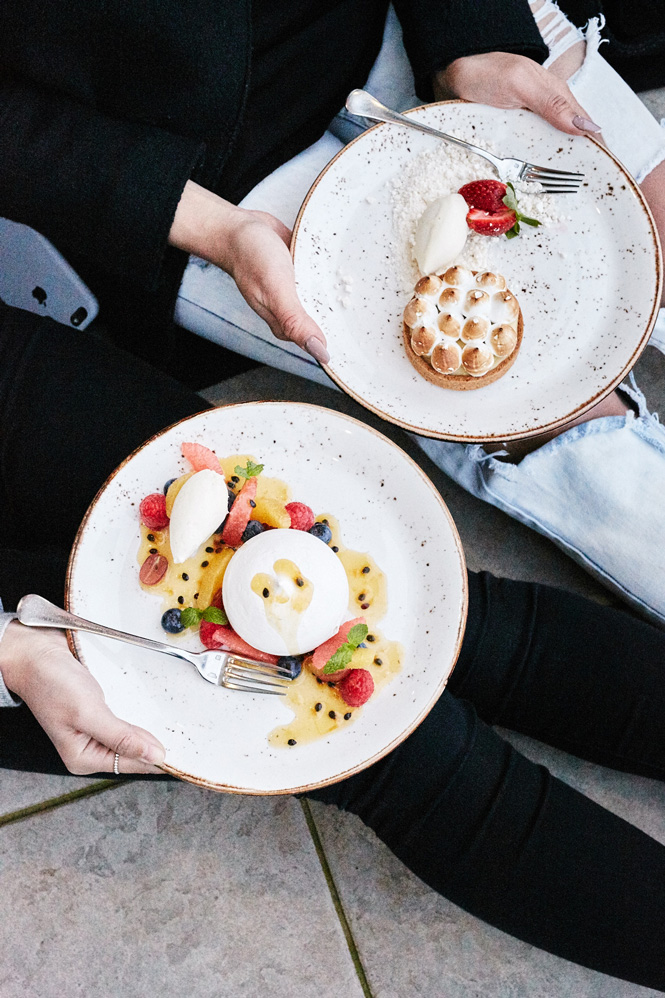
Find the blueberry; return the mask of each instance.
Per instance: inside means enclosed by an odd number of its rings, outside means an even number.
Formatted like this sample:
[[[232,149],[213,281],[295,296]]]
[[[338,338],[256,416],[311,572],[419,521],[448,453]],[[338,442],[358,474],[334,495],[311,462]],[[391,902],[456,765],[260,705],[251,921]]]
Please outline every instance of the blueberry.
[[[181,612],[179,608],[171,608],[164,613],[161,619],[161,624],[164,630],[169,633],[176,634],[181,632],[185,629],[181,621]]]
[[[176,479],[172,478],[165,483],[163,487],[163,492],[165,496],[168,491],[168,490],[171,485]]]
[[[281,667],[290,670],[290,677],[288,678],[294,679],[298,677],[302,670],[302,656],[285,656],[278,658],[277,664]]]
[[[330,527],[326,524],[317,522],[310,528],[309,533],[320,539],[326,544],[328,544],[332,538],[332,533]]]
[[[241,540],[245,542],[264,531],[264,527],[262,523],[254,520],[250,520],[247,525],[242,535]]]
[[[227,486],[228,498],[228,510],[230,511],[233,504],[236,498],[236,494],[232,489]]]

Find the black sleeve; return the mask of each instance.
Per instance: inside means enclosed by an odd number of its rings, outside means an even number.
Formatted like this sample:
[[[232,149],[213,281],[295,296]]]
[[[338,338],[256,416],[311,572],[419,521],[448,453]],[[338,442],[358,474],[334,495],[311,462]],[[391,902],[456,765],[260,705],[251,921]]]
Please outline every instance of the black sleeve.
[[[465,56],[496,51],[515,53],[529,57],[540,63],[547,59],[548,51],[536,25],[527,0],[475,0],[393,0],[403,30],[405,47],[417,78],[425,77],[444,68],[456,59]]]
[[[0,216],[30,225],[52,241],[63,252],[83,256],[93,264],[151,290],[156,286],[169,232],[182,191],[203,151],[203,144],[146,124],[114,119],[64,97],[46,94],[17,83],[10,83],[0,88]]]

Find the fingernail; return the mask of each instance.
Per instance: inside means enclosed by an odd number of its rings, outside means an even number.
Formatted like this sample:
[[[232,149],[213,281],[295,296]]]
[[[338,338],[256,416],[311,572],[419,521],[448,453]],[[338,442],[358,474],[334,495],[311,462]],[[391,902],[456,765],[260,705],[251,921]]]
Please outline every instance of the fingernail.
[[[603,129],[592,121],[579,115],[575,115],[572,120],[573,125],[580,130],[592,132],[599,132]]]
[[[305,342],[305,348],[307,352],[317,360],[320,364],[326,364],[329,362],[330,358],[329,354],[322,342],[316,336],[312,336]]]

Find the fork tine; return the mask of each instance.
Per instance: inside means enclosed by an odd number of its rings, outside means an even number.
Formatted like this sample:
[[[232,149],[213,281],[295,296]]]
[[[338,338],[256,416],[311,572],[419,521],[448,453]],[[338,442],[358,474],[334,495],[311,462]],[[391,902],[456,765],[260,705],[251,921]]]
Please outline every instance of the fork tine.
[[[577,178],[584,179],[585,174],[569,171],[563,171],[548,167],[541,167],[534,164],[527,164],[527,170],[542,175],[551,175],[563,178]]]
[[[255,660],[240,657],[229,653],[228,664],[228,668],[235,666],[251,669],[253,672],[277,678],[291,679],[292,675],[290,669],[275,664],[259,662]]]
[[[580,178],[570,178],[555,176],[551,176],[540,174],[536,174],[528,172],[523,179],[529,182],[539,182],[543,184],[548,183],[561,186],[570,186],[579,187],[584,181]]]
[[[565,194],[573,194],[578,193],[579,189],[578,187],[568,187],[552,186],[542,185],[544,193],[552,194],[556,194],[560,193]]]
[[[254,662],[249,660],[235,659],[229,663],[229,667],[237,667],[250,669],[252,673],[280,679],[291,679],[292,677],[290,670],[280,666]]]
[[[233,690],[251,693],[285,696],[287,692],[285,688],[269,688],[265,686],[254,686],[249,684],[236,682],[232,680],[227,679],[222,682],[223,687]]]
[[[261,685],[267,685],[287,689],[291,681],[277,677],[267,678],[262,675],[258,675],[253,670],[245,669],[235,666],[231,666],[226,669],[225,676],[232,679],[237,679],[243,681],[247,681]]]

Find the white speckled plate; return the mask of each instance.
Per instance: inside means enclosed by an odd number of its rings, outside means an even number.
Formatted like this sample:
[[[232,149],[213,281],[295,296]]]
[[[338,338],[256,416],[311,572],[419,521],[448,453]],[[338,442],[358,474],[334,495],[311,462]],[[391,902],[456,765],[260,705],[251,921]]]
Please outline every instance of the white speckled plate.
[[[295,498],[338,518],[345,545],[371,554],[388,579],[388,613],[380,628],[385,635],[402,643],[406,652],[402,672],[366,705],[357,721],[319,741],[287,749],[272,749],[266,740],[271,729],[291,719],[291,712],[279,698],[233,692],[207,684],[187,663],[84,633],[72,634],[76,653],[102,685],[109,707],[120,716],[153,732],[167,747],[165,770],[186,780],[217,790],[257,794],[292,793],[331,783],[370,765],[402,741],[428,713],[445,686],[461,646],[467,607],[465,562],[458,535],[445,504],[427,477],[405,453],[385,437],[356,420],[316,406],[265,401],[213,409],[183,421],[151,439],[121,465],[98,494],[81,525],[70,559],[67,587],[67,608],[83,617],[163,641],[161,599],[141,590],[138,583],[139,503],[144,495],[161,490],[163,483],[188,468],[179,451],[182,440],[200,441],[223,454],[251,453],[265,464],[265,473],[289,481]],[[200,648],[198,637],[192,636],[187,647]]]
[[[636,184],[619,162],[594,139],[564,135],[526,110],[502,110],[461,102],[442,102],[408,112],[425,123],[493,147],[498,154],[585,173],[588,183],[577,195],[563,195],[566,215],[574,214],[574,220],[550,229],[529,230],[519,239],[492,238],[490,266],[502,272],[520,302],[524,317],[524,342],[510,372],[490,386],[474,391],[449,391],[429,383],[417,374],[404,353],[400,318],[410,295],[402,288],[391,245],[394,237],[390,184],[417,154],[445,144],[412,130],[388,124],[374,126],[342,150],[317,179],[305,201],[295,225],[292,247],[300,298],[328,338],[331,360],[326,370],[342,389],[375,413],[403,427],[428,436],[465,442],[511,439],[533,435],[562,424],[585,411],[613,389],[637,360],[656,319],[662,279],[661,255],[653,218]],[[353,275],[353,288],[345,308],[338,293],[340,273]]]

